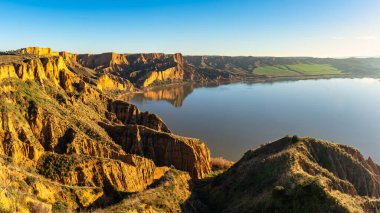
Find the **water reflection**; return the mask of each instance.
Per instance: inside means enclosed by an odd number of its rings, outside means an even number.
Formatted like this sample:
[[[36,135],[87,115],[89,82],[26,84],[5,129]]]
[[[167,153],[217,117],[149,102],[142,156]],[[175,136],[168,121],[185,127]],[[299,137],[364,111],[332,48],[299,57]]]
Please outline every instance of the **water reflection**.
[[[378,79],[322,79],[316,80],[288,81],[271,83],[213,85],[188,85],[157,89],[143,94],[137,94],[130,98],[141,110],[156,113],[162,117],[173,132],[181,135],[199,138],[205,141],[210,148],[213,156],[222,156],[230,160],[236,161],[249,149],[254,148],[265,142],[277,139],[286,135],[294,135],[315,137],[354,146],[359,149],[366,155],[371,155],[376,161],[380,163],[380,130],[380,84]]]
[[[159,101],[161,100],[166,101],[176,108],[182,107],[185,99],[193,92],[195,88],[203,87],[208,88],[214,87],[218,87],[222,83],[209,83],[205,84],[197,83],[189,83],[187,84],[175,85],[171,85],[163,87],[157,87],[145,92],[139,93],[129,94],[125,95],[122,99],[133,102],[140,105],[147,101]]]

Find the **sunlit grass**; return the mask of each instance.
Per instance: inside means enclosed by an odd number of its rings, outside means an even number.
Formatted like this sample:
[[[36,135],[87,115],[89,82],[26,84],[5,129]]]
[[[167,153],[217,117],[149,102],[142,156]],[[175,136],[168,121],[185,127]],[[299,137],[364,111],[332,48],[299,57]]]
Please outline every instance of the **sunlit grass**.
[[[341,74],[341,71],[327,64],[296,64],[292,65],[284,65],[266,66],[257,68],[253,70],[253,73],[258,75],[262,75],[274,77],[289,76],[293,76],[314,75],[336,75]]]

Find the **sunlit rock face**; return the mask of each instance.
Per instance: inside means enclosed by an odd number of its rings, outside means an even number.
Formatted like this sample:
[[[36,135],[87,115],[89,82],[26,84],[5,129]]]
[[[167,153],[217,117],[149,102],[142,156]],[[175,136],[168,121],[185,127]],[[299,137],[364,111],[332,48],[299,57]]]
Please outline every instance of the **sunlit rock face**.
[[[199,82],[210,81],[230,80],[234,78],[232,75],[218,71],[202,70],[186,63],[181,53],[171,54],[155,53],[133,54],[121,54],[112,52],[99,54],[78,54],[66,52],[53,52],[50,48],[28,47],[16,51],[17,54],[31,57],[33,56],[42,57],[61,56],[68,69],[76,73],[80,78],[88,83],[95,84],[99,90],[106,91],[118,90],[129,91],[133,91],[137,88],[145,88],[167,84],[182,82],[195,81]]]
[[[161,204],[164,200],[166,211],[225,211],[232,212],[257,211],[278,212],[284,210],[290,211],[329,212],[374,212],[380,205],[380,167],[370,159],[365,159],[357,149],[310,138],[287,137],[247,152],[240,161],[227,170],[211,178],[210,151],[201,140],[174,135],[161,118],[148,112],[142,112],[134,105],[124,101],[112,99],[112,92],[128,92],[160,84],[188,80],[204,80],[229,78],[231,74],[218,70],[220,57],[213,62],[200,57],[201,70],[185,62],[181,54],[167,55],[158,53],[148,54],[123,54],[109,53],[93,55],[87,54],[57,53],[47,48],[23,48],[11,54],[0,55],[0,185],[0,212],[50,212],[57,207],[62,208],[77,209],[112,206],[104,211],[112,211],[125,204],[124,209],[140,209],[141,205],[149,207],[149,211],[156,208],[164,211]],[[174,96],[188,92],[175,90],[171,93],[160,93],[152,91],[143,94],[153,99],[158,98],[176,100]],[[197,185],[191,180],[209,177]],[[234,72],[242,71],[234,67]],[[139,203],[133,198],[142,199]],[[211,65],[218,68],[210,69]]]
[[[157,87],[147,91],[143,93],[135,93],[129,94],[125,96],[120,96],[120,98],[128,100],[132,99],[137,102],[141,102],[144,100],[152,100],[156,101],[160,100],[164,100],[168,102],[172,105],[176,107],[181,107],[183,104],[186,97],[192,93],[196,86],[197,85],[191,84],[186,84],[184,85],[180,85],[166,86],[162,88]]]
[[[210,164],[209,151],[204,143],[197,139],[182,137],[177,136],[168,132],[157,131],[148,127],[135,125],[128,125],[124,126],[104,126],[109,134],[127,153],[131,153],[146,157],[153,160],[157,166],[172,165],[176,168],[184,171],[188,171],[190,175],[197,178],[201,178],[211,172]]]
[[[197,139],[185,138],[172,134],[164,122],[156,115],[146,112],[142,112],[135,106],[129,103],[112,99],[104,91],[116,89],[123,91],[134,89],[133,85],[126,79],[109,73],[105,70],[98,72],[78,65],[75,54],[62,53],[58,56],[49,49],[26,49],[11,57],[0,55],[0,167],[5,168],[0,174],[0,178],[4,183],[11,182],[9,190],[25,190],[19,201],[2,194],[3,198],[11,203],[17,203],[18,212],[27,207],[28,200],[33,200],[34,205],[45,205],[50,209],[58,202],[64,202],[70,209],[95,205],[106,205],[109,201],[116,202],[125,193],[138,192],[144,190],[156,180],[163,176],[168,169],[162,169],[171,166],[189,173],[194,178],[201,178],[210,171],[209,158],[210,153],[207,147]],[[117,136],[113,135],[119,128],[122,130],[135,129],[121,136],[123,140],[132,141],[142,138],[147,138],[147,142],[135,143],[134,146],[149,150],[150,152],[137,152],[124,146],[125,142],[116,140]],[[111,64],[125,63],[124,59],[116,58]],[[161,55],[153,55],[150,57],[165,57]]]
[[[121,77],[132,82],[137,87],[147,87],[153,84],[156,84],[160,82],[165,82],[179,80],[184,80],[185,73],[184,66],[184,61],[181,54],[167,55],[161,53],[143,54],[119,54],[111,52],[112,53],[94,54],[75,54],[64,52],[59,53],[69,62],[70,66],[93,70],[99,73],[107,73],[108,79],[111,75]],[[109,83],[108,89],[113,89],[114,83]],[[101,79],[101,84],[106,81],[107,79]],[[114,87],[118,89],[118,86]]]
[[[55,52],[51,50],[51,48],[32,47],[27,47],[27,48],[20,49],[20,53],[22,54],[26,54],[42,56],[57,56],[60,54],[57,52]]]

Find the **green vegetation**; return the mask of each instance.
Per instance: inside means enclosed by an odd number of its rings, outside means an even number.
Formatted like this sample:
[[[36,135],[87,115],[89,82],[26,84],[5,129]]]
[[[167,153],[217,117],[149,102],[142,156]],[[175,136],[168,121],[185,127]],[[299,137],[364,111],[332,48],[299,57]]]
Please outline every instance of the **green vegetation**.
[[[55,180],[60,179],[63,177],[67,177],[71,174],[68,173],[73,170],[78,163],[74,157],[70,156],[62,155],[49,154],[41,157],[38,163],[37,168],[38,173],[43,175],[48,178]]]
[[[235,57],[210,56],[201,60],[200,56],[186,56],[185,60],[196,67],[198,73],[211,79],[213,79],[211,75],[221,76],[225,74],[231,74],[235,76],[255,74],[259,75],[275,77],[297,77],[301,76],[298,69],[301,68],[301,73],[307,72],[310,75],[317,75],[320,71],[323,74],[337,74],[337,72],[348,75],[352,75],[360,77],[376,77],[380,76],[380,58],[346,58],[342,59],[328,58],[296,57],[244,57],[246,56]]]
[[[327,64],[295,64],[293,65],[284,65],[266,66],[260,67],[253,70],[253,74],[269,76],[275,77],[288,76],[294,76],[315,75],[336,75],[341,74],[341,71]]]
[[[347,212],[347,210],[339,204],[337,200],[327,195],[326,193],[320,185],[316,180],[311,179],[302,184],[297,185],[293,188],[287,189],[282,186],[277,186],[273,189],[271,197],[262,203],[259,203],[257,206],[264,212],[305,212],[306,208],[310,212]]]
[[[53,207],[53,212],[67,212],[68,208],[68,204],[64,201],[56,201],[58,202],[54,203],[52,207]]]
[[[257,68],[253,70],[253,72],[254,74],[270,76],[296,76],[300,74],[288,69],[286,66],[282,65],[277,65],[275,66],[266,66]]]

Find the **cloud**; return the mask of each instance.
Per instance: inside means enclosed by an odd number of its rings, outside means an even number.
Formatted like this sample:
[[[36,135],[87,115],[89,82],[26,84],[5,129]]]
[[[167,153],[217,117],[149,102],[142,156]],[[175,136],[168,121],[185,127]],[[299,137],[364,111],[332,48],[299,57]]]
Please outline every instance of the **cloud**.
[[[358,40],[377,40],[377,37],[375,36],[360,36],[355,38]]]
[[[377,36],[370,35],[366,36],[362,36],[352,37],[338,36],[334,36],[329,39],[336,40],[342,40],[340,41],[347,40],[369,40],[367,41],[372,40],[378,40],[378,37]]]
[[[331,37],[331,39],[336,40],[345,40],[348,38],[339,36],[333,36],[335,37]]]

